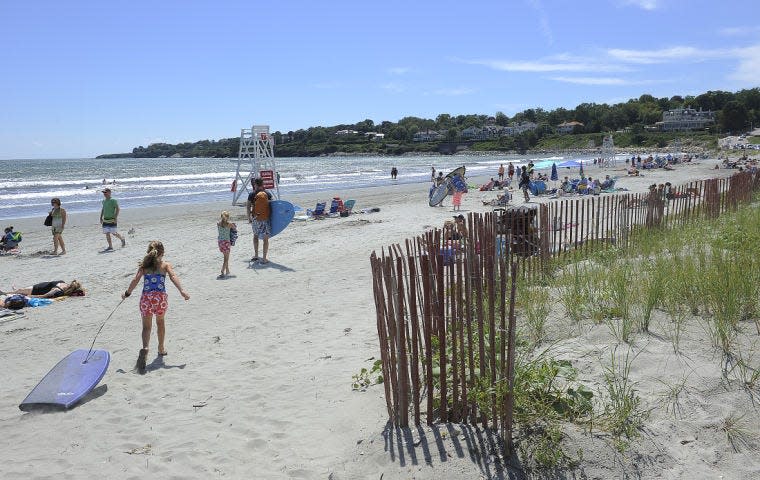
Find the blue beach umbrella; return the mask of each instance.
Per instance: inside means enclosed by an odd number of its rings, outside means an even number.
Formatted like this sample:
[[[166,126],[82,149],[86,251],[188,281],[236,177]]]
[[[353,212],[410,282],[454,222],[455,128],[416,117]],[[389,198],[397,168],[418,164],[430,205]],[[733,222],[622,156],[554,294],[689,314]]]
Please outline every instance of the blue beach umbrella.
[[[577,160],[568,160],[563,162],[562,162],[557,166],[561,167],[572,168],[579,167],[581,166],[581,162]]]

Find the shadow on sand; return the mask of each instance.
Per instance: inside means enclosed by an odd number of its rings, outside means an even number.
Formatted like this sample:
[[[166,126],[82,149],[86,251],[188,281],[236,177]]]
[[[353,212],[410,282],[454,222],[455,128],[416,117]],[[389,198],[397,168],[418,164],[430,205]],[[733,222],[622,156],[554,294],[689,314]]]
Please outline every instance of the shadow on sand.
[[[186,363],[181,364],[177,365],[169,365],[165,363],[166,356],[161,356],[157,355],[152,362],[146,365],[146,371],[153,371],[161,369],[183,369],[186,367]]]
[[[283,272],[294,272],[295,270],[291,268],[284,265],[269,261],[267,263],[263,264],[258,261],[248,261],[248,269],[259,270],[272,269],[277,270]]]
[[[496,431],[475,427],[471,425],[446,423],[427,426],[405,428],[395,427],[389,422],[382,433],[385,445],[385,450],[390,456],[391,460],[402,466],[423,464],[433,466],[435,462],[446,463],[450,457],[467,458],[478,467],[482,478],[493,480],[521,480],[531,478],[560,479],[564,480],[588,478],[582,468],[570,469],[549,469],[538,472],[534,471],[526,472],[517,455],[513,453],[510,457],[505,458],[502,454],[503,443]]]

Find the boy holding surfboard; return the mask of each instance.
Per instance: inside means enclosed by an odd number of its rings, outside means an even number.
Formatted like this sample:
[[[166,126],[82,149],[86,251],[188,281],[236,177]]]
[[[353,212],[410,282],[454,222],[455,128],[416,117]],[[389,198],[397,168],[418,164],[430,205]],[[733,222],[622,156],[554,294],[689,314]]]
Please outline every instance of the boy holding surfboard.
[[[261,265],[268,263],[267,257],[269,240],[271,234],[270,219],[271,212],[269,202],[272,195],[263,188],[263,181],[260,177],[254,180],[254,191],[249,195],[246,208],[249,222],[252,224],[253,237],[254,255],[251,259],[251,263],[259,260],[258,253],[259,237],[263,238],[263,256],[260,261]]]

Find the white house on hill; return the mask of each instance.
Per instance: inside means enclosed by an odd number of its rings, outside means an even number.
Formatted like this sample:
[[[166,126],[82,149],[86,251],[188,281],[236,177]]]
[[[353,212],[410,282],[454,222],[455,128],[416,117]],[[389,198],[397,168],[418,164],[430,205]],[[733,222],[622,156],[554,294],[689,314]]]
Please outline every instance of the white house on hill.
[[[556,126],[556,132],[560,134],[565,134],[572,133],[576,127],[584,127],[583,123],[576,121],[569,122],[564,122]]]
[[[684,131],[702,129],[710,125],[715,123],[715,112],[709,111],[696,110],[691,108],[684,108],[680,109],[669,110],[663,113],[663,120],[659,125],[663,131]]]

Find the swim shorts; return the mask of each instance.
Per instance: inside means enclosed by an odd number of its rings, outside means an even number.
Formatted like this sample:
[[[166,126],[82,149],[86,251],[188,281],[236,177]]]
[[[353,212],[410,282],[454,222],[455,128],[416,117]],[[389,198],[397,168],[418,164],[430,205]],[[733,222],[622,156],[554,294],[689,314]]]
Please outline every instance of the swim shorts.
[[[253,234],[259,237],[266,237],[270,236],[271,232],[270,224],[269,220],[264,220],[262,221],[254,219],[252,221],[252,228]]]
[[[143,317],[151,315],[157,315],[159,316],[164,315],[168,307],[168,296],[166,292],[152,291],[142,293],[139,306],[141,314]]]
[[[231,249],[231,242],[228,240],[218,240],[218,243],[219,251],[223,253],[229,253]]]
[[[104,222],[102,225],[104,235],[106,233],[117,233],[117,223],[114,222],[110,223]]]

